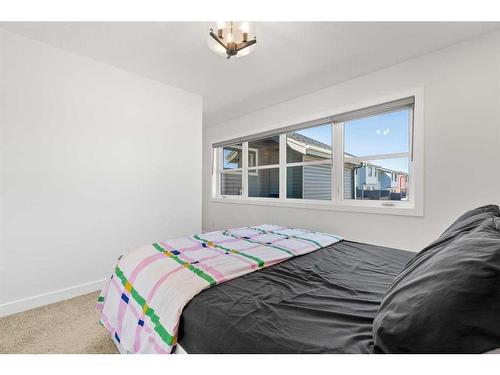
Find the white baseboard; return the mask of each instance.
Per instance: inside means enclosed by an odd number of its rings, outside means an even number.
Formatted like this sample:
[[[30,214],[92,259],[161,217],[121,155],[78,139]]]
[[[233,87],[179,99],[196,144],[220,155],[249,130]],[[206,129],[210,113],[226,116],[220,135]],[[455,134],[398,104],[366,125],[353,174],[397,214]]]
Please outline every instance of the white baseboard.
[[[107,279],[102,279],[66,288],[50,292],[37,295],[30,297],[9,302],[0,305],[0,317],[1,317],[28,310],[38,307],[57,302],[78,296],[102,289]]]

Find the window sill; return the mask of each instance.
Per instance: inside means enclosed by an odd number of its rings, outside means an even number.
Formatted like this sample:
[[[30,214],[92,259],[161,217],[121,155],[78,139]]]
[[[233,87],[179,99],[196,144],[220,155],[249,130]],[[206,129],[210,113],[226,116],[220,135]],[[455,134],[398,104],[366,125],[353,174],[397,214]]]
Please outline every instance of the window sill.
[[[271,198],[253,198],[231,197],[211,197],[210,202],[216,203],[239,204],[296,208],[304,209],[323,210],[360,213],[406,216],[412,216],[419,217],[423,216],[423,209],[417,207],[409,202],[399,202],[391,201],[395,206],[385,206],[379,201],[356,201],[339,203],[310,200],[281,199]]]

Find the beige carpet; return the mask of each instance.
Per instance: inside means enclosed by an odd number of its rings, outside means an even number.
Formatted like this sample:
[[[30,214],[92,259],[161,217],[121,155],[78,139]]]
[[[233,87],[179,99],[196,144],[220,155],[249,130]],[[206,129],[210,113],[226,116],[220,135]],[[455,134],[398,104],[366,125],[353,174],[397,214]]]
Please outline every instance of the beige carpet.
[[[98,314],[95,308],[98,292],[89,294],[24,312],[0,318],[0,353],[119,353],[116,348],[107,330],[99,324]]]

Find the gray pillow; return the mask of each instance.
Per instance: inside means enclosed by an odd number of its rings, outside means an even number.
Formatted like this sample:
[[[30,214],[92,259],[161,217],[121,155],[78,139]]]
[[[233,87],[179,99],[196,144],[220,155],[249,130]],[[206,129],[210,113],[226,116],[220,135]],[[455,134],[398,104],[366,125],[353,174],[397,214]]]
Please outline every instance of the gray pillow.
[[[482,208],[464,215],[445,231],[441,237],[411,260],[390,286],[383,299],[373,325],[375,352],[402,353],[483,353],[500,347],[500,220],[498,207],[490,206],[486,211]]]
[[[476,227],[482,221],[486,218],[495,217],[500,217],[500,210],[499,206],[495,205],[486,205],[471,210],[462,215],[448,228],[444,231],[440,238],[442,238],[452,233],[463,231],[465,227],[472,228]]]

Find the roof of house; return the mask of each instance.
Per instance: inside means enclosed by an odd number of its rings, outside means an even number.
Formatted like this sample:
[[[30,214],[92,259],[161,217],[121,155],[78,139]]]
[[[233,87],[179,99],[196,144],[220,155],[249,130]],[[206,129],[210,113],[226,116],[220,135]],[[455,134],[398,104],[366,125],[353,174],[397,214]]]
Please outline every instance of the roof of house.
[[[303,135],[296,132],[291,132],[293,133],[288,133],[287,136],[288,137],[295,140],[309,145],[313,145],[320,148],[331,149],[331,146],[311,138]]]
[[[287,137],[292,139],[297,142],[304,144],[306,146],[313,146],[320,149],[324,149],[324,152],[327,153],[331,152],[331,146],[324,143],[301,134],[296,132],[287,133]],[[367,166],[371,166],[387,172],[394,172],[407,175],[407,172],[398,171],[383,167],[369,162],[368,160],[364,162]],[[234,151],[229,155],[228,160],[234,160],[239,154],[239,152]],[[356,155],[351,154],[344,151],[344,155],[349,157],[356,158]]]

